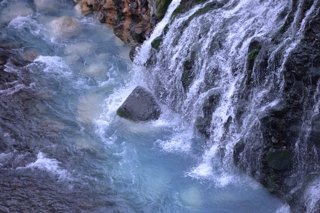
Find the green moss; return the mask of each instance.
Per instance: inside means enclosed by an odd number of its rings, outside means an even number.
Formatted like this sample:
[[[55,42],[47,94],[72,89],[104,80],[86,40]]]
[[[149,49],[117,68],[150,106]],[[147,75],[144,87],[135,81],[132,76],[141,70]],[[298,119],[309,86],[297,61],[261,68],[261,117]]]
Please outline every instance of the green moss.
[[[173,17],[177,16],[182,10],[182,5],[179,5],[174,11],[172,14]]]
[[[173,0],[157,0],[157,3],[156,16],[158,19],[162,19],[164,16],[169,6],[172,1]]]
[[[206,2],[206,0],[196,0],[196,4],[200,4]]]
[[[159,47],[162,41],[162,37],[160,36],[156,38],[152,41],[151,45],[154,49],[158,50]]]
[[[163,31],[165,36],[168,32],[169,30],[169,24],[167,24],[164,29]]]
[[[276,33],[272,38],[271,41],[274,41],[277,37],[285,32],[285,25],[283,25]]]
[[[124,117],[124,114],[122,110],[120,109],[119,108],[116,112],[116,114],[120,117]]]
[[[259,49],[255,49],[251,51],[248,56],[248,60],[254,60],[257,56],[258,55],[260,50]]]

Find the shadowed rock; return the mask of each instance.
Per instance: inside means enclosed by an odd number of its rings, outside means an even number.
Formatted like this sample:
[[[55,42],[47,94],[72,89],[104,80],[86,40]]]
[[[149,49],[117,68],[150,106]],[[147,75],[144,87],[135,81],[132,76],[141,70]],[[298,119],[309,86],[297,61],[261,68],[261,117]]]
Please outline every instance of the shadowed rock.
[[[145,89],[143,87],[137,86],[132,92],[125,101],[119,108],[117,111],[117,115],[124,118],[134,121],[147,121],[154,120],[158,119],[161,113],[160,107],[158,105],[153,95]]]

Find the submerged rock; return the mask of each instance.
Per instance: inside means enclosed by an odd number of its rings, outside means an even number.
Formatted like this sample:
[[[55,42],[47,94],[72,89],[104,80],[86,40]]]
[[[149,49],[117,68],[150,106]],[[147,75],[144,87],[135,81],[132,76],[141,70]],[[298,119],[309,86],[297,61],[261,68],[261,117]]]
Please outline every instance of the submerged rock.
[[[106,74],[108,70],[106,66],[102,63],[94,63],[84,68],[83,72],[87,75],[92,77],[96,79],[96,80],[103,79],[106,77]]]
[[[58,1],[46,0],[34,0],[34,5],[35,3],[36,8],[38,11],[50,13],[57,12],[59,8]]]
[[[119,108],[117,111],[117,115],[124,118],[134,121],[147,121],[154,120],[158,119],[161,113],[161,110],[154,97],[151,93],[142,87],[138,86],[132,92],[125,101]]]
[[[52,36],[58,38],[69,38],[76,35],[79,31],[80,30],[79,23],[77,20],[72,18],[68,16],[63,16],[51,22],[51,24],[50,24]]]
[[[103,110],[102,106],[103,100],[103,96],[98,95],[93,93],[90,93],[80,98],[78,109],[78,116],[77,120],[82,123],[85,123],[90,124],[96,119],[97,119],[102,112]]]
[[[79,42],[81,43],[71,44],[66,46],[64,50],[64,53],[68,55],[76,55],[83,56],[88,55],[93,53],[95,49],[96,49],[94,45],[88,42]]]
[[[14,19],[15,18],[19,16],[28,16],[33,14],[33,10],[27,6],[23,4],[13,4],[15,5],[11,5],[6,8],[2,10],[1,9],[0,22],[3,23],[8,23]]]

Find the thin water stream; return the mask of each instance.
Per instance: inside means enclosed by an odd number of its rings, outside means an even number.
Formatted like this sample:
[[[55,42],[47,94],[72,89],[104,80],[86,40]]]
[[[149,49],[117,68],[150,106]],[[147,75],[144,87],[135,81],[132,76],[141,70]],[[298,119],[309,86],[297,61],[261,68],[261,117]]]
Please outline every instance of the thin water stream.
[[[94,16],[83,17],[76,12],[72,1],[61,0],[48,5],[39,6],[28,0],[8,0],[0,2],[1,50],[10,49],[10,54],[19,55],[18,59],[13,57],[5,63],[1,78],[6,80],[0,86],[0,212],[146,212],[182,213],[193,212],[240,213],[257,212],[261,213],[288,212],[287,207],[257,183],[236,169],[225,169],[221,159],[216,154],[218,147],[214,146],[208,149],[203,139],[193,134],[193,129],[183,116],[162,106],[163,113],[158,121],[143,123],[135,123],[116,117],[116,111],[135,86],[140,85],[147,87],[146,77],[138,78],[148,74],[138,65],[133,66],[128,57],[130,47],[114,36],[111,29],[99,23]],[[57,21],[65,17],[72,27],[64,32]],[[20,64],[25,58],[34,56],[30,63]]]

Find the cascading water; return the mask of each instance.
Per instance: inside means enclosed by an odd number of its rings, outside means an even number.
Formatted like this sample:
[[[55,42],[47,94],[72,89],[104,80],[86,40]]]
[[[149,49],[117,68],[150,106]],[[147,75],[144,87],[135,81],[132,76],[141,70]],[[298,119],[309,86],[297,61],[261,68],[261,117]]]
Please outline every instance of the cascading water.
[[[283,77],[286,62],[301,40],[304,30],[317,9],[317,1],[311,4],[308,10],[301,10],[302,2],[264,1],[212,1],[199,5],[180,15],[173,12],[180,5],[178,0],[172,2],[165,17],[139,51],[132,66],[128,58],[129,48],[113,35],[110,29],[100,25],[93,17],[83,17],[75,12],[73,3],[65,0],[51,1],[8,0],[0,2],[0,155],[0,212],[7,212],[220,212],[289,212],[288,206],[269,194],[265,189],[233,166],[232,159],[237,158],[241,168],[246,167],[257,179],[260,174],[259,158],[263,158],[263,133],[260,128],[264,116],[283,102],[280,93],[285,88],[290,75]],[[136,85],[148,87],[162,104],[162,114],[159,120],[145,123],[135,123],[116,117],[116,110]],[[310,186],[305,192],[304,199],[310,213],[317,211],[317,179],[312,179]],[[318,113],[317,105],[312,105],[312,112],[305,115],[304,130],[311,136],[315,132],[308,128]],[[161,37],[162,41],[158,51],[151,47],[152,41]],[[305,135],[301,130],[301,141],[296,143],[296,149],[310,149],[302,146]],[[233,148],[241,146],[243,155],[233,156]],[[284,24],[287,33],[277,34]],[[311,98],[318,104],[316,91]],[[264,69],[259,66],[267,61],[268,66]],[[300,154],[299,160],[304,161],[306,156]],[[294,20],[286,25],[289,16]],[[194,125],[201,134],[194,132]],[[271,39],[278,44],[272,46]],[[264,48],[269,44],[273,49]],[[175,17],[171,22],[171,12]],[[65,28],[59,27],[66,23]]]
[[[317,20],[319,13],[319,1],[242,1],[209,1],[175,17],[157,39],[161,44],[153,53],[146,65],[149,76],[147,81],[160,101],[178,113],[189,123],[194,124],[196,130],[207,139],[206,148],[202,155],[202,161],[188,175],[199,178],[213,178],[218,170],[213,166],[219,164],[221,175],[233,170],[233,162],[268,187],[270,191],[282,195],[287,194],[286,200],[293,206],[300,206],[293,211],[317,212],[318,197],[310,195],[317,191],[315,182],[310,183],[319,173],[318,149],[314,138],[318,135],[315,125],[318,121],[318,78],[315,70],[319,69],[317,51],[304,47],[310,45],[317,46],[319,37],[315,37],[311,29],[318,29]],[[299,195],[308,184],[311,184],[302,200]],[[301,68],[306,71],[303,76]]]

